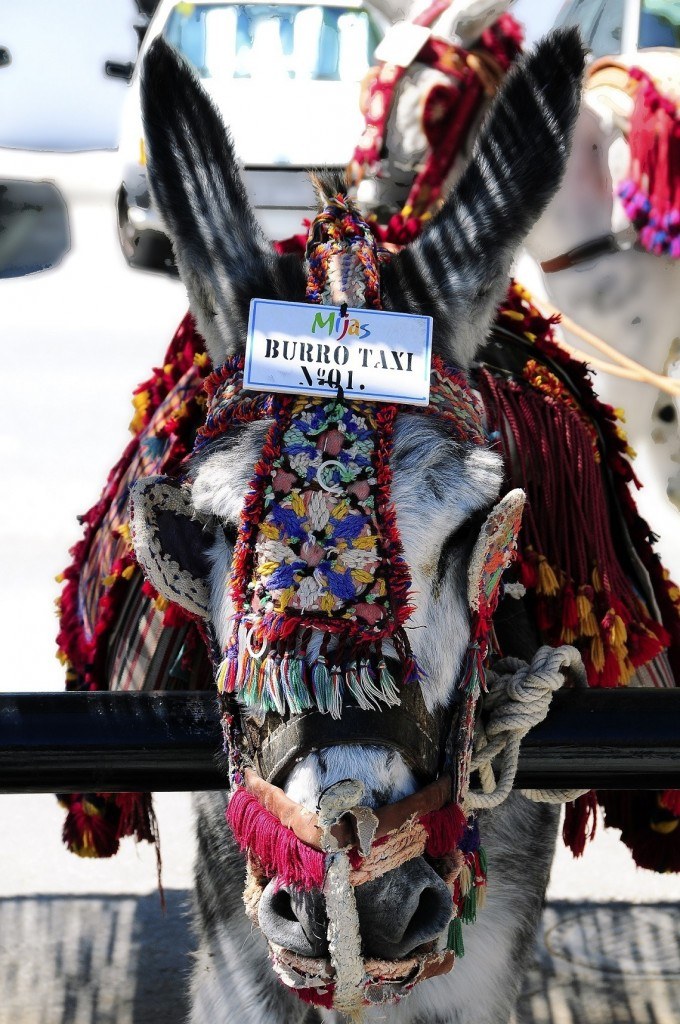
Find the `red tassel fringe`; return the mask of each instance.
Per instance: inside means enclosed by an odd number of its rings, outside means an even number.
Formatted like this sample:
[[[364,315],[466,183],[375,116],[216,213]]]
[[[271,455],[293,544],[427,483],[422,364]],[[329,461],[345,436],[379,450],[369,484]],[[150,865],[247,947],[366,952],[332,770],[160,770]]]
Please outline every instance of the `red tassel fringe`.
[[[587,842],[591,841],[595,836],[597,824],[597,811],[598,803],[596,793],[592,791],[565,805],[565,818],[563,828],[563,841],[575,857],[582,856]]]
[[[435,859],[440,859],[457,849],[465,831],[467,823],[467,819],[459,804],[450,803],[444,807],[438,810],[430,812],[419,819],[429,835],[425,852]]]
[[[254,796],[241,787],[235,790],[230,800],[226,817],[241,850],[248,850],[255,854],[267,875],[282,885],[291,885],[305,890],[322,889],[325,875],[325,855],[299,840],[292,830],[285,827],[277,818],[264,808]]]

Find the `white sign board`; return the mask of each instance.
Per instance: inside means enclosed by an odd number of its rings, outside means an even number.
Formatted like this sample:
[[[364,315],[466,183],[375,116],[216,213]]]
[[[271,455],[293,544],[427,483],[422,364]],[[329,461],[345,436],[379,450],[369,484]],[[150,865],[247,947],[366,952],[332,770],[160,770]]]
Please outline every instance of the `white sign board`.
[[[383,39],[375,50],[374,58],[378,61],[404,68],[408,68],[414,61],[431,35],[431,28],[414,24],[410,22],[402,21],[391,26],[387,31]]]
[[[425,406],[429,404],[432,322],[431,317],[365,309],[344,308],[315,304],[252,299],[250,309],[243,385],[245,389],[324,396],[341,388],[348,398]]]

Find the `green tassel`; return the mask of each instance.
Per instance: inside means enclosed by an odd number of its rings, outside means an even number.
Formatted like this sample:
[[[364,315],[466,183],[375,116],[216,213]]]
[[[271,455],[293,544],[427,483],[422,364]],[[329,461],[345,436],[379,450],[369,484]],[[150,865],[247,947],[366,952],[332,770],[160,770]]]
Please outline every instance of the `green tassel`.
[[[462,957],[464,953],[462,922],[458,917],[454,917],[450,923],[448,932],[447,945],[447,949],[454,951],[455,957]]]
[[[272,655],[270,654],[266,660],[265,664],[263,693],[268,695],[269,702],[270,706],[269,710],[276,710],[280,716],[286,712],[286,704],[282,694],[279,682],[281,659],[279,655]]]
[[[379,685],[384,697],[385,702],[389,706],[397,706],[401,704],[400,698],[394,678],[387,668],[385,660],[381,658],[378,666],[379,676]]]
[[[356,661],[348,663],[345,673],[345,679],[347,687],[349,691],[363,710],[380,710],[379,705],[365,693],[360,681],[359,671],[359,667]]]
[[[289,680],[292,703],[289,699],[292,713],[296,713],[313,706],[303,678],[304,663],[302,659],[294,657],[290,659],[290,667]]]
[[[465,897],[460,914],[460,920],[466,924],[472,924],[476,922],[477,910],[477,888],[473,885]]]
[[[478,852],[479,863],[482,874],[486,877],[488,872],[487,858],[485,850],[483,846],[480,846]]]
[[[332,691],[331,676],[327,666],[326,658],[320,655],[313,669],[312,676],[312,684],[315,697],[319,710],[323,713],[327,713],[331,710],[332,702]]]

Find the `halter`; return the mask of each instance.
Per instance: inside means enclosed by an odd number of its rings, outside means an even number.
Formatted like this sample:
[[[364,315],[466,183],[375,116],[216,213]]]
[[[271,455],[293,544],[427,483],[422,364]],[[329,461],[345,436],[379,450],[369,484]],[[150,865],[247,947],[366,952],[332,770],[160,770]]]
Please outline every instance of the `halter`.
[[[307,958],[270,945],[271,962],[283,981],[305,1000],[352,1014],[365,1005],[397,1000],[421,980],[448,971],[462,951],[462,923],[473,920],[484,890],[486,867],[476,821],[465,809],[475,711],[484,676],[491,617],[498,601],[500,577],[514,555],[524,493],[513,491],[490,515],[470,562],[469,593],[471,638],[455,708],[434,717],[426,709],[421,688],[428,685],[414,661],[408,640],[410,576],[402,551],[391,494],[391,456],[396,407],[345,399],[341,393],[324,398],[255,394],[242,388],[243,359],[236,357],[215,371],[207,381],[208,415],[194,447],[197,453],[238,425],[262,419],[272,421],[242,509],[230,583],[233,614],[224,651],[214,659],[233,785],[227,816],[240,847],[247,852],[246,911],[256,923],[260,897],[268,883],[324,891],[329,922],[329,959]],[[354,888],[418,856],[426,856],[450,889],[452,917],[446,942],[429,942],[403,961],[380,961],[362,957]],[[374,811],[362,805],[363,785],[352,780],[339,783],[323,793],[315,816],[290,799],[275,783],[289,772],[292,761],[322,746],[371,742],[398,749],[424,785],[412,796]],[[332,199],[311,225],[307,249],[309,302],[361,294],[368,306],[380,307],[379,266],[383,256],[368,225],[342,195]],[[487,444],[480,406],[464,375],[434,358],[429,409],[460,444],[480,446]]]
[[[470,51],[445,39],[430,35],[413,61],[441,72],[450,80],[451,85],[437,84],[429,91],[422,108],[422,124],[429,146],[423,165],[416,173],[403,209],[391,219],[384,236],[391,243],[403,244],[417,235],[424,220],[436,210],[449,173],[485,97],[493,97],[513,61],[521,51],[522,31],[518,23],[508,14],[502,14],[495,24],[482,33],[478,47]],[[380,175],[380,160],[384,156],[388,125],[400,83],[410,68],[383,62],[375,71],[368,85],[365,103],[365,126],[350,163],[350,172],[356,185],[367,175]],[[436,0],[412,21],[414,25],[430,28],[450,6],[450,0]]]

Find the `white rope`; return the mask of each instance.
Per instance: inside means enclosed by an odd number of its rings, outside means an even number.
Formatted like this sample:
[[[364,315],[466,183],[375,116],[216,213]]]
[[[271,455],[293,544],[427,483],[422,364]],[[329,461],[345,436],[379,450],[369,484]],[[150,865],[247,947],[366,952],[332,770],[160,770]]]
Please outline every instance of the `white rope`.
[[[488,809],[498,806],[508,797],[512,789],[517,769],[521,741],[531,728],[546,718],[554,692],[564,684],[566,672],[570,670],[575,684],[587,687],[585,671],[579,652],[572,646],[553,648],[544,645],[535,653],[530,664],[516,658],[504,658],[487,672],[489,691],[483,700],[484,722],[481,715],[476,725],[471,770],[479,773],[481,791],[470,790],[465,799],[465,809]],[[589,790],[521,790],[524,796],[538,802],[560,803],[573,800]],[[491,762],[498,759],[494,769]]]

